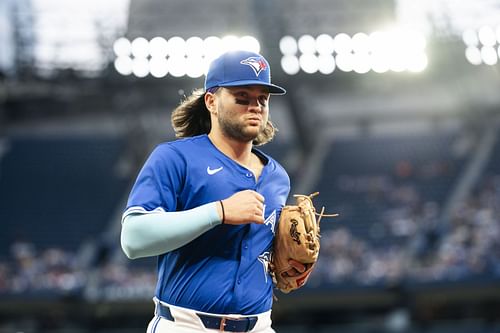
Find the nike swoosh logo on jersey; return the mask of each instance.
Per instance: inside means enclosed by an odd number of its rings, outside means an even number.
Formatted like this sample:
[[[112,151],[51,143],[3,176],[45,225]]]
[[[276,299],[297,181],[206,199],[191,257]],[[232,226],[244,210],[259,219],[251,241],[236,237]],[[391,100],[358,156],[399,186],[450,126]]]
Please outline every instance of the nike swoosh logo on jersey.
[[[217,173],[223,169],[223,167],[215,168],[217,169],[212,169],[209,167],[207,167],[207,172],[209,175],[213,175]]]

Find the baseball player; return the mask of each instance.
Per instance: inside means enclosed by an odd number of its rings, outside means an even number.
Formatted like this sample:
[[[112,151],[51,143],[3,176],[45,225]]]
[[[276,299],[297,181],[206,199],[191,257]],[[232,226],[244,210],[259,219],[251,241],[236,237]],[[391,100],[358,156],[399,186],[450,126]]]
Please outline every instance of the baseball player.
[[[290,189],[289,177],[283,167],[272,158],[254,147],[270,141],[276,132],[269,118],[269,100],[271,94],[285,94],[285,89],[271,83],[270,65],[262,55],[246,51],[231,51],[223,54],[212,62],[206,76],[204,89],[196,90],[175,109],[172,115],[172,123],[179,140],[159,144],[152,152],[142,168],[132,189],[122,221],[121,243],[124,252],[130,259],[158,255],[158,280],[154,299],[156,312],[146,332],[211,332],[216,331],[273,333],[271,326],[271,315],[273,283],[268,271],[268,264],[278,216],[287,199]],[[305,271],[303,266],[296,265],[288,274],[293,275]]]

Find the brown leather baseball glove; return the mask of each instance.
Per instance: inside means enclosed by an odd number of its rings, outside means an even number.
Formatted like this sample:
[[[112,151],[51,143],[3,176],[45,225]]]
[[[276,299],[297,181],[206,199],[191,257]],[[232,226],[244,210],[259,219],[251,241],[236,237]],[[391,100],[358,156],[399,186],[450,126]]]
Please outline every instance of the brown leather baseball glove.
[[[338,216],[338,214],[323,215],[324,209],[323,207],[320,214],[317,213],[311,199],[320,193],[316,192],[310,195],[294,195],[297,205],[285,205],[280,215],[279,222],[274,241],[274,247],[270,263],[270,269],[276,288],[280,290],[284,293],[288,293],[301,287],[305,284],[318,258],[320,247],[320,221],[323,216]],[[291,265],[289,261],[295,261],[304,266],[303,272],[293,269],[297,267]]]

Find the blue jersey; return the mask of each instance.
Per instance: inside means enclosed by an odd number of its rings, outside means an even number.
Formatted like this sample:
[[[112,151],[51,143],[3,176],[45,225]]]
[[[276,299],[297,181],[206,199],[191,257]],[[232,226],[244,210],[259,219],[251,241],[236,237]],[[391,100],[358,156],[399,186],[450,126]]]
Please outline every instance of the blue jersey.
[[[287,199],[290,189],[290,181],[285,169],[269,156],[255,149],[252,150],[265,163],[258,182],[250,170],[240,165],[217,149],[205,134],[198,136],[161,144],[152,152],[141,171],[131,192],[125,214],[134,211],[181,211],[191,209],[204,204],[227,198],[237,192],[249,189],[260,193],[265,199],[265,224],[252,223],[243,225],[218,225],[187,244],[173,251],[158,256],[158,279],[156,291],[156,297],[169,304],[210,313],[251,315],[271,310],[273,284],[267,269],[267,265],[279,214]]]

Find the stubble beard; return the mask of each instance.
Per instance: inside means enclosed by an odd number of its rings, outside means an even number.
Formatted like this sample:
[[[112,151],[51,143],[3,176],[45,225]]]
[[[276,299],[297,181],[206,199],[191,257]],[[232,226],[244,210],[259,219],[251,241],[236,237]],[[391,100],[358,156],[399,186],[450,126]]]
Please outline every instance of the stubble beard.
[[[222,132],[226,137],[242,142],[250,142],[254,140],[264,131],[265,127],[265,123],[261,124],[258,131],[251,131],[247,130],[247,126],[245,124],[235,121],[230,117],[226,117],[225,115],[232,113],[223,111],[224,116],[220,116],[221,114],[219,112],[218,123],[220,128]]]

